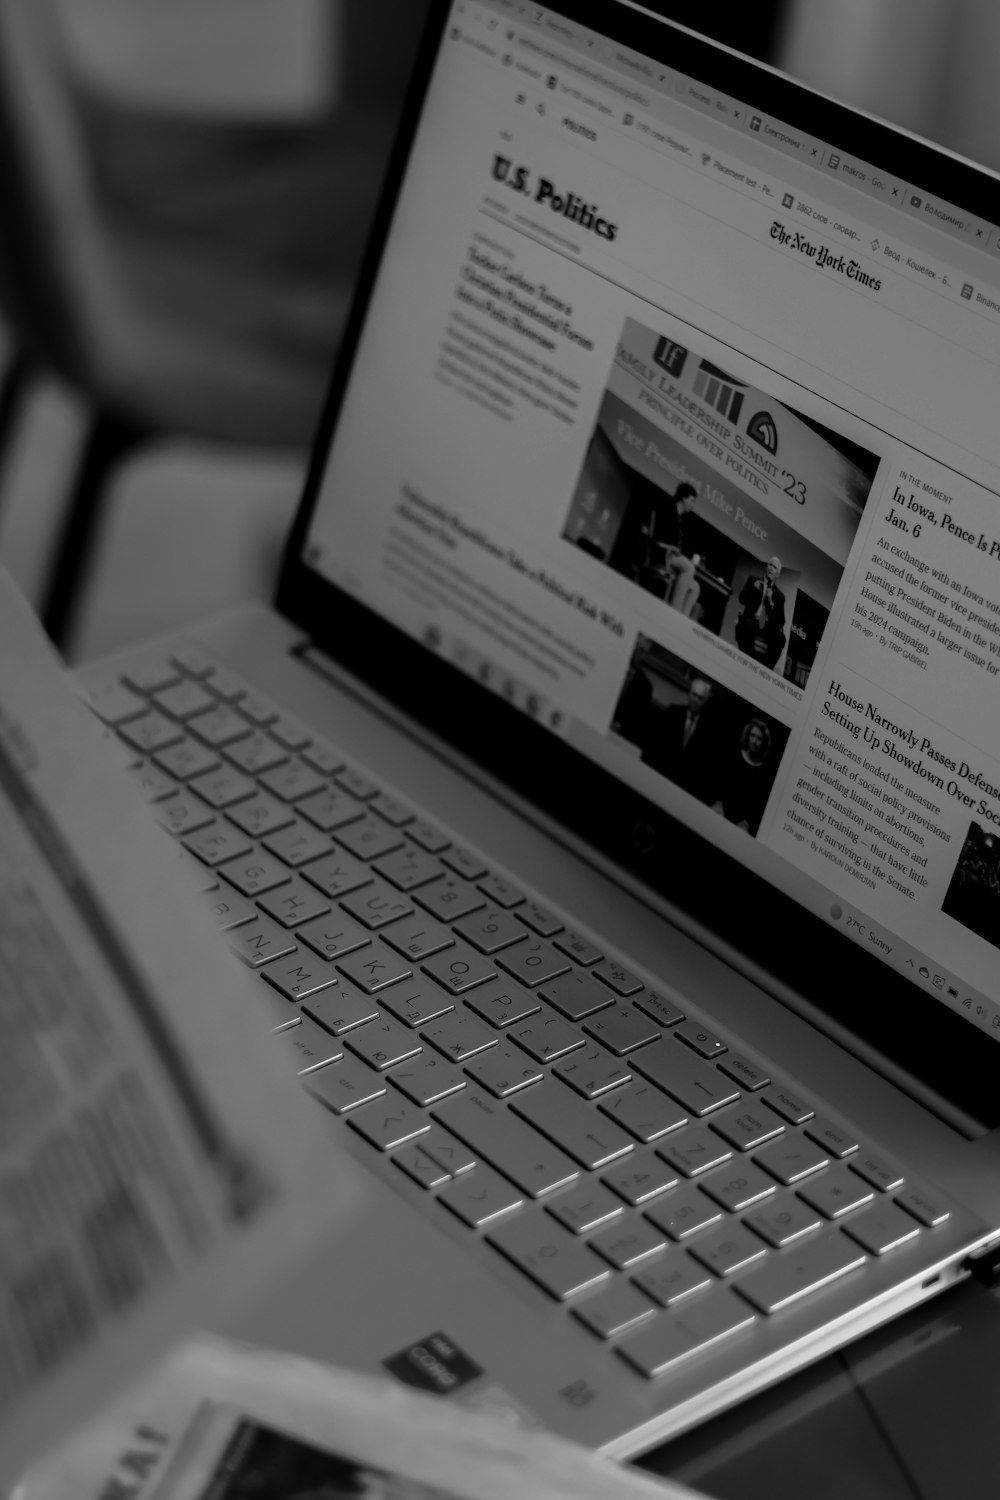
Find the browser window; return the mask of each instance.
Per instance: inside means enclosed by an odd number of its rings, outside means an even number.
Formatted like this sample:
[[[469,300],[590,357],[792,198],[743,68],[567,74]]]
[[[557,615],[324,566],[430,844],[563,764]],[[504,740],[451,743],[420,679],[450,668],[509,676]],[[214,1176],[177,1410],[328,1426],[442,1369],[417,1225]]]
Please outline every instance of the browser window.
[[[907,184],[545,10],[516,0],[456,0],[431,92],[311,528],[307,558],[323,575],[513,704],[993,1035],[1000,1037],[996,923],[1000,890],[1000,774],[994,702],[1000,670],[1000,431],[996,419],[1000,260],[990,227]]]

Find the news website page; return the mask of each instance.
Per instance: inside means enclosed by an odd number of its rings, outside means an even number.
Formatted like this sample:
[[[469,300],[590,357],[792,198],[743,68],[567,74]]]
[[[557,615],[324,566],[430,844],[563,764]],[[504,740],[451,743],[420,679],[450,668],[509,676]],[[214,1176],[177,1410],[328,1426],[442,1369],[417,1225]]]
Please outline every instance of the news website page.
[[[956,243],[891,205],[769,150],[758,116],[743,134],[647,86],[658,64],[632,63],[536,8],[506,0],[458,0],[452,12],[307,544],[307,559],[323,575],[526,712],[987,1031],[1000,1038],[1000,548],[999,263]]]

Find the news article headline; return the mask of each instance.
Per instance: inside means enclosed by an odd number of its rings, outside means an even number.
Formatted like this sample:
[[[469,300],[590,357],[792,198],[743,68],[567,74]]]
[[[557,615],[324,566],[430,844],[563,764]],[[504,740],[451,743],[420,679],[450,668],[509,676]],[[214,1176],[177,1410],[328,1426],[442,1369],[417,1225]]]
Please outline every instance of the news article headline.
[[[454,551],[462,543],[474,545],[565,604],[581,613],[617,637],[625,638],[625,626],[622,620],[543,568],[529,563],[515,548],[498,544],[481,529],[470,525],[460,516],[420,494],[412,485],[403,484],[403,498],[397,506],[397,514],[405,521]]]

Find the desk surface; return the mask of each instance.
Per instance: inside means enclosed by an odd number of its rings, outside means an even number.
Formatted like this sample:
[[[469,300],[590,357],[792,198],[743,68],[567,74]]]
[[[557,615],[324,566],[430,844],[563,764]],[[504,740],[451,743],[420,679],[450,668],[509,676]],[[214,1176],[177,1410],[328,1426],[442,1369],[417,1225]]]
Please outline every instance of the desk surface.
[[[854,1345],[646,1457],[641,1465],[656,1474],[682,1480],[721,1500],[872,1500],[978,1500],[997,1492],[1000,1451],[996,1419],[1000,1372],[1000,1292],[965,1283]]]

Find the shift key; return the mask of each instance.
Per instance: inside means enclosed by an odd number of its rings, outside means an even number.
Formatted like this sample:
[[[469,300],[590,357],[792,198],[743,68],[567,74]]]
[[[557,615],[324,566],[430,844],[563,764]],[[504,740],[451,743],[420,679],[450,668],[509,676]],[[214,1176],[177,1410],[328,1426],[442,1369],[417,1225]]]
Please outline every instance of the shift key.
[[[445,1101],[431,1110],[432,1116],[456,1135],[476,1154],[505,1175],[527,1194],[537,1197],[575,1179],[580,1174],[573,1161],[530,1126],[513,1115],[506,1106],[471,1087],[461,1097]]]

